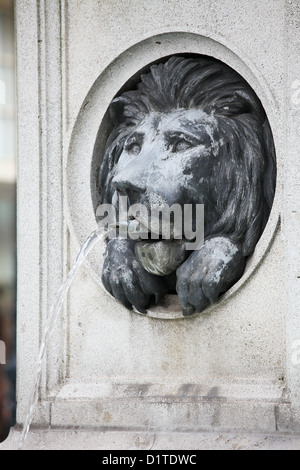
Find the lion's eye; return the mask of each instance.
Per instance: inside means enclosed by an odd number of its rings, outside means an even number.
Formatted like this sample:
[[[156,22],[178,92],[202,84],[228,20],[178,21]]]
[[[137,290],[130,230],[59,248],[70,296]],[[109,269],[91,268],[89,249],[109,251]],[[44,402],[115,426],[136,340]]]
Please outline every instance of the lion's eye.
[[[181,139],[174,145],[173,150],[175,152],[182,152],[187,150],[193,147],[193,144],[184,139]]]
[[[128,145],[126,149],[127,152],[134,155],[138,155],[141,151],[141,145],[137,143],[132,143]]]

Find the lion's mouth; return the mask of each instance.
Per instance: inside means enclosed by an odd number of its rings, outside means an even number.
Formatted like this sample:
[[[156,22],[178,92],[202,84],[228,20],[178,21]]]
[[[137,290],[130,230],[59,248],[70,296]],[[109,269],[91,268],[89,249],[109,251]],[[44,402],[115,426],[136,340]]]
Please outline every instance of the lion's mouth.
[[[127,224],[129,237],[131,235],[135,235],[142,239],[148,239],[149,235],[151,231],[147,225],[137,218],[133,217],[129,217]]]
[[[130,218],[126,221],[120,221],[116,223],[108,225],[110,230],[115,230],[118,232],[126,230],[125,231],[129,233],[127,234],[140,235],[140,236],[144,235],[146,236],[149,232],[148,228],[135,218]]]
[[[185,240],[173,240],[175,238],[165,239],[162,234],[154,233],[145,224],[136,218],[131,217],[126,221],[117,223],[109,227],[116,229],[121,233],[122,229],[124,231],[123,235],[127,234],[130,237],[134,238],[137,242],[135,246],[135,253],[140,263],[147,272],[154,275],[161,276],[165,276],[175,272],[178,267],[186,260],[186,255]]]
[[[129,237],[132,233],[132,235],[141,239],[150,241],[169,240],[179,240],[184,238],[182,231],[182,224],[180,220],[180,227],[169,218],[165,220],[158,217],[153,217],[151,214],[151,218],[148,220],[143,219],[139,217],[129,217],[127,223]]]
[[[109,229],[115,230],[124,237],[125,233],[129,238],[136,240],[148,240],[148,242],[156,242],[165,239],[161,230],[153,230],[151,223],[147,224],[147,225],[137,218],[129,217],[127,221],[119,221],[118,223],[109,225]],[[171,241],[174,237],[170,229],[170,237],[167,238]]]
[[[145,270],[151,274],[159,276],[166,276],[173,273],[186,259],[186,254],[185,241],[181,240],[161,240],[156,242],[150,241],[151,242],[141,241],[136,243],[135,248],[135,253],[139,261]]]
[[[186,257],[185,240],[174,240],[174,231],[170,226],[170,239],[164,239],[162,231],[160,228],[153,232],[153,225],[149,224],[148,226],[138,219],[132,217],[128,222],[128,233],[136,234],[139,238],[135,246],[135,252],[139,261],[145,270],[151,274],[161,276],[165,276],[173,273],[185,261]],[[150,225],[152,230],[148,230]]]

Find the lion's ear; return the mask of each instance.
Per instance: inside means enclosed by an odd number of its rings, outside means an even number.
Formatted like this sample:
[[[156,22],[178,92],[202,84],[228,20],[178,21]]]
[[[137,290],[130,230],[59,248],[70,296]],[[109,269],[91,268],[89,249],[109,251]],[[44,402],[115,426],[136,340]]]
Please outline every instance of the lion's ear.
[[[109,112],[111,120],[112,121],[114,125],[118,125],[124,122],[124,109],[127,103],[127,102],[124,98],[120,97],[118,97],[113,100],[109,108]]]

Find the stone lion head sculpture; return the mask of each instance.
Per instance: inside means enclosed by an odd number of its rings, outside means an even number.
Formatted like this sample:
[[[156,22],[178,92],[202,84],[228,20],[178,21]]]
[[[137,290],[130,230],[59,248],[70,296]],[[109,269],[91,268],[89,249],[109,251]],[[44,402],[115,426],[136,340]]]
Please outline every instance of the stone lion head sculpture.
[[[110,107],[112,125],[99,175],[101,202],[118,205],[118,195],[126,197],[129,205],[142,204],[149,209],[161,204],[197,207],[200,203],[204,205],[204,243],[194,251],[185,250],[186,239],[178,240],[171,236],[168,241],[159,236],[156,240],[114,238],[108,242],[102,276],[105,288],[129,309],[135,308],[144,314],[153,301],[157,303],[168,293],[177,293],[184,315],[189,316],[203,311],[239,280],[244,271],[246,260],[253,252],[268,220],[274,196],[276,173],[275,151],[269,123],[260,101],[253,90],[240,75],[223,63],[206,57],[188,58],[175,56],[151,67],[149,73],[142,75],[135,89],[125,92],[113,100]],[[138,220],[146,226],[147,221]]]

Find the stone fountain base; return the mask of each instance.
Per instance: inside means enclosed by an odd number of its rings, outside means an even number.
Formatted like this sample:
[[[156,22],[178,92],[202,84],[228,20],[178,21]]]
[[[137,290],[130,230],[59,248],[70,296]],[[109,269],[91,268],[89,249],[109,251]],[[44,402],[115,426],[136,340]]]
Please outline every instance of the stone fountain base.
[[[30,432],[25,448],[27,450],[108,450],[112,451],[117,450],[128,451],[132,450],[153,451],[162,450],[167,451],[176,450],[180,451],[187,450],[191,451],[196,450],[300,450],[300,434],[281,434],[273,433],[269,434],[259,433],[207,432],[174,433],[162,432],[155,433],[147,432],[121,431],[80,430],[64,429],[35,429]],[[0,450],[13,450],[17,449],[20,433],[19,429],[12,429],[7,440],[0,445]]]

